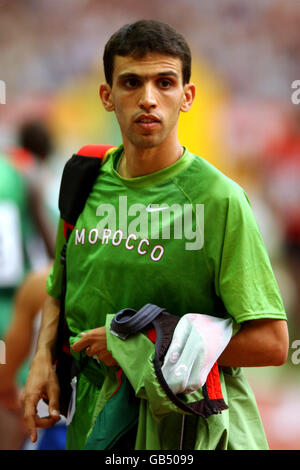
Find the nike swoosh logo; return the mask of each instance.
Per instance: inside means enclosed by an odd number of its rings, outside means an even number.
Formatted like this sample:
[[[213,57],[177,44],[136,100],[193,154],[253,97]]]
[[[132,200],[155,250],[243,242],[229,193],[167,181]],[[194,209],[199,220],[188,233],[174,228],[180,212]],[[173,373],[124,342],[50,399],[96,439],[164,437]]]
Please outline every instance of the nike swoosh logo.
[[[168,209],[170,208],[168,207],[151,207],[151,204],[148,204],[147,208],[146,206],[146,211],[149,212],[154,212],[163,210]]]

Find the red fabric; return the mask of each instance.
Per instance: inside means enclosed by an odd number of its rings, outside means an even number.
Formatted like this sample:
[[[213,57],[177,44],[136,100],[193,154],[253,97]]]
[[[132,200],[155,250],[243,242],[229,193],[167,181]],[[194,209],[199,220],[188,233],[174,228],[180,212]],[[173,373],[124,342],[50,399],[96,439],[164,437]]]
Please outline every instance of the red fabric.
[[[118,379],[119,382],[117,387],[116,389],[109,398],[109,399],[112,398],[112,397],[119,389],[121,385],[122,380],[121,382],[122,371],[123,372],[121,368],[120,368],[117,373]]]
[[[63,352],[64,352],[69,355],[71,355],[70,348],[68,344],[66,344],[68,343],[64,344],[62,348]]]
[[[9,154],[11,162],[20,172],[24,171],[29,170],[35,165],[35,161],[33,155],[25,149],[15,147],[17,148],[13,148],[8,151],[8,156]]]
[[[79,155],[89,157],[94,157],[103,158],[103,157],[110,148],[114,148],[114,146],[112,145],[86,145],[81,148],[77,153]]]
[[[220,380],[219,371],[217,362],[215,362],[215,363],[207,377],[206,384],[208,395],[210,399],[223,399]]]
[[[150,341],[152,341],[154,344],[156,341],[156,332],[155,328],[152,328],[147,331],[147,335]]]
[[[67,236],[67,232],[68,228],[72,230],[73,230],[75,226],[70,224],[65,221],[64,222],[64,236],[66,240]]]

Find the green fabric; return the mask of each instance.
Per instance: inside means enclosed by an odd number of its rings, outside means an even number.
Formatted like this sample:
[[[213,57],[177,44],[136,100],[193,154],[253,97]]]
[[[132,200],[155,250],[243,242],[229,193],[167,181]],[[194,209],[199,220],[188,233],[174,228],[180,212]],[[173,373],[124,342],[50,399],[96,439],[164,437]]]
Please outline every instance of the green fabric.
[[[22,244],[26,236],[26,212],[27,208],[26,204],[27,198],[26,188],[20,174],[15,170],[13,166],[9,164],[5,157],[0,155],[0,204],[10,203],[16,211],[18,215],[18,220],[20,224],[20,233],[18,234],[21,240]],[[0,327],[0,335],[2,336],[10,319],[11,301],[13,297],[15,289],[19,284],[20,280],[18,277],[15,282],[8,286],[0,286],[0,300],[1,304]],[[0,254],[1,252],[1,233],[0,231]],[[21,270],[24,274],[24,261]],[[25,257],[25,251],[22,256]]]
[[[71,332],[75,337],[82,331],[104,325],[108,314],[114,314],[124,307],[138,309],[147,303],[154,303],[179,316],[193,312],[233,319],[235,323],[262,318],[287,319],[276,281],[260,233],[247,197],[242,188],[201,158],[185,151],[183,157],[172,166],[150,175],[130,179],[122,178],[116,170],[123,149],[121,145],[103,166],[69,241],[67,249],[67,278],[66,315]],[[228,369],[230,373],[221,372],[223,391],[230,403],[230,410],[206,420],[198,420],[197,448],[267,448],[254,397],[240,369]],[[181,428],[181,415],[176,411],[171,411],[163,396],[161,401],[149,402],[149,396],[143,397],[142,375],[136,374],[135,390],[141,398],[137,444],[140,449],[178,448],[178,433],[165,430]],[[171,218],[171,239],[162,238],[168,228],[162,212],[148,213],[148,236],[141,232],[142,215],[149,204],[188,205],[193,208],[193,215],[197,214],[198,205],[204,206],[204,230],[199,234],[204,240],[203,246],[195,250],[186,248],[195,246],[195,240],[172,237],[178,219]],[[69,427],[68,444],[71,448],[84,448],[87,434],[110,394],[113,385],[104,382],[103,391],[96,390],[81,377],[78,386],[77,407],[74,420]],[[128,232],[123,240],[94,238],[96,229],[107,220],[110,207],[116,208],[116,221],[109,226],[113,235],[124,223],[124,195],[130,211],[128,217]],[[56,258],[47,282],[47,291],[55,298],[60,298],[62,268],[60,261],[60,253],[64,240],[60,221],[58,232]],[[144,358],[137,346],[133,346],[132,353],[142,368]],[[126,244],[126,236],[134,232],[138,239],[131,238]],[[143,238],[143,246],[140,254],[137,248]],[[109,373],[109,381],[114,382],[113,373]],[[193,217],[193,231],[198,221]],[[157,385],[149,383],[149,390]],[[152,233],[159,226],[158,234]],[[198,224],[198,236],[202,226]]]
[[[6,157],[0,154],[0,174],[1,178],[0,193],[0,198],[1,202],[6,200],[14,202],[17,207],[18,207],[23,214],[27,210],[26,205],[26,187],[21,175],[8,161]]]
[[[24,271],[27,272],[31,267],[29,258],[26,249],[26,245],[35,234],[35,228],[30,211],[28,199],[28,194],[27,185],[21,173],[14,168],[5,155],[0,155],[0,202],[5,201],[10,201],[14,203],[19,210],[21,227],[21,236],[24,247]]]
[[[85,445],[87,436],[91,426],[91,420],[96,404],[99,392],[99,390],[85,375],[81,374],[77,383],[76,398],[76,411],[71,423],[68,427],[66,439],[66,450],[74,450],[83,449]]]
[[[120,387],[117,390],[106,403],[104,408],[98,416],[91,432],[88,438],[85,448],[87,450],[101,450],[110,449],[117,443],[118,439],[133,427],[136,423],[138,418],[139,402],[136,398],[132,388],[126,377],[122,374]]]

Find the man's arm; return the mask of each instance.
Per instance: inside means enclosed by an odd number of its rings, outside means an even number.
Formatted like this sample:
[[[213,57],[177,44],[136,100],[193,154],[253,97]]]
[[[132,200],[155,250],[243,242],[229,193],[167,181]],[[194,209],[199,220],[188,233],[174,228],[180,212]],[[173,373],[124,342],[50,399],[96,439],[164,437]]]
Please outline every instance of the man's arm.
[[[29,273],[22,284],[18,289],[15,296],[12,321],[5,335],[4,341],[6,346],[7,362],[4,367],[0,367],[0,401],[9,408],[15,409],[19,409],[20,405],[18,401],[16,381],[16,375],[19,368],[29,354],[31,349],[34,331],[34,321],[37,315],[40,311],[45,300],[46,294],[45,284],[49,271],[49,267],[41,271],[33,272]]]
[[[30,433],[32,442],[36,442],[37,437],[36,427],[46,428],[50,427],[56,423],[60,418],[59,407],[59,395],[60,391],[56,373],[53,368],[53,353],[56,340],[59,317],[60,305],[60,301],[48,295],[45,302],[42,315],[42,319],[36,354],[32,362],[24,391],[22,400],[24,408],[24,416],[26,424]],[[38,417],[36,408],[38,403],[41,398],[46,398],[49,402],[49,416],[42,418]]]
[[[283,364],[287,358],[289,343],[287,324],[285,320],[267,319],[260,319],[258,320],[253,320],[243,323],[240,330],[231,340],[226,348],[220,356],[217,363],[221,366],[244,367],[278,366]],[[88,356],[98,355],[96,356],[109,366],[118,364],[107,350],[105,328],[101,327],[93,330],[87,333],[82,333],[82,338],[73,344],[73,350],[77,352],[85,349]]]
[[[289,343],[287,324],[285,320],[269,319],[261,319],[248,321],[242,324],[241,328],[237,334],[233,337],[226,348],[220,356],[217,363],[221,366],[243,367],[278,366],[283,364],[287,358]]]

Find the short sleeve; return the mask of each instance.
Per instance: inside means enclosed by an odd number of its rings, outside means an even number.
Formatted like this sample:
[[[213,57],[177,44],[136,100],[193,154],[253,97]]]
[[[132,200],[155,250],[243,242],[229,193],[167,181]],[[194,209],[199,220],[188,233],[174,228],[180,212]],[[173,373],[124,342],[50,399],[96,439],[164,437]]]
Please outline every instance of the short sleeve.
[[[55,258],[51,270],[47,279],[46,286],[47,293],[51,296],[57,299],[61,298],[62,286],[63,266],[61,263],[61,253],[65,240],[63,230],[63,221],[64,220],[60,219],[58,225],[56,241],[56,245]]]
[[[249,320],[264,318],[286,319],[286,314],[277,282],[262,237],[247,196],[242,189],[229,196],[227,211],[220,261],[218,267],[217,284],[216,288],[223,302],[228,313],[239,323]]]

